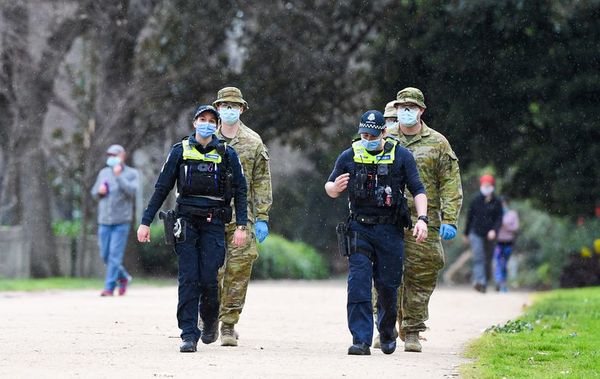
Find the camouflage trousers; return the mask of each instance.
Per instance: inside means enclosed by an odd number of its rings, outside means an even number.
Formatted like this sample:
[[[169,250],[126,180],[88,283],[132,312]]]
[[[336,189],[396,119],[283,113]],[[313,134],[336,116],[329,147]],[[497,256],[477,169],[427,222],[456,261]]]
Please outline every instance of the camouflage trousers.
[[[219,320],[224,323],[231,324],[236,324],[238,321],[243,308],[252,270],[253,263],[258,257],[258,250],[256,240],[254,233],[254,227],[248,224],[246,243],[239,247],[234,246],[232,241],[236,226],[235,223],[230,223],[226,228],[226,243],[227,247],[226,252],[225,261],[218,273],[218,280],[220,287],[220,305]]]
[[[444,267],[444,254],[439,233],[439,228],[430,226],[427,240],[420,244],[416,244],[411,230],[405,231],[404,242],[404,263],[402,283],[398,291],[398,315],[397,319],[401,328],[407,332],[426,331],[425,322],[428,318],[428,305],[430,297],[436,287],[438,272]],[[376,309],[377,293],[373,289],[373,304]]]

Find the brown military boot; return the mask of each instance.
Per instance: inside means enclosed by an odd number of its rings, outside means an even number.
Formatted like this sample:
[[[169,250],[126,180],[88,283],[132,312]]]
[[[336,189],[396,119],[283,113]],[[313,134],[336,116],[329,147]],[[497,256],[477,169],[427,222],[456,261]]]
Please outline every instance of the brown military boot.
[[[381,347],[380,336],[379,333],[375,338],[372,347],[376,349],[380,349]]]
[[[399,333],[399,338],[402,340],[400,341],[405,341],[406,337],[406,332],[404,328],[400,328]]]
[[[405,348],[404,350],[408,352],[420,352],[422,351],[422,347],[419,340],[419,332],[407,332],[405,338]]]
[[[222,323],[220,330],[221,334],[221,346],[237,346],[236,332],[235,332],[233,324],[230,324]]]

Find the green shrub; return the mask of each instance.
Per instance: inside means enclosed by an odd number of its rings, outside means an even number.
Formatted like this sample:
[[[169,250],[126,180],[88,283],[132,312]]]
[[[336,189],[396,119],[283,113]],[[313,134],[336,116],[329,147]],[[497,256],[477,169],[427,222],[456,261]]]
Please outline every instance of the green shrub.
[[[284,278],[295,279],[322,279],[328,277],[329,271],[325,261],[319,253],[312,247],[304,243],[296,241],[290,241],[278,235],[270,235],[259,247],[260,256],[254,265],[252,277],[259,279],[280,279]]]
[[[258,279],[279,279],[283,278],[296,279],[318,279],[327,278],[329,274],[325,261],[313,248],[306,244],[287,240],[280,236],[271,234],[263,244],[259,244],[260,258],[254,263],[252,277]],[[173,250],[172,246],[165,245],[163,237],[163,227],[162,223],[151,225],[151,243],[136,244],[141,254],[139,254],[143,271],[147,274],[158,276],[177,276],[177,257]]]
[[[64,236],[73,238],[77,238],[81,229],[81,225],[80,221],[70,220],[57,220],[52,223],[52,231],[55,236]]]
[[[514,202],[513,206],[519,213],[521,221],[521,229],[516,244],[516,251],[523,252],[524,256],[523,264],[519,271],[518,284],[530,287],[558,287],[560,275],[564,267],[569,261],[569,255],[574,251],[578,251],[584,246],[590,246],[598,236],[600,228],[600,220],[591,220],[580,226],[569,220],[554,216],[532,208],[529,202]]]
[[[141,253],[139,254],[142,268],[146,274],[158,276],[177,276],[178,271],[177,264],[177,257],[172,246],[167,246],[164,242],[164,229],[162,221],[161,223],[156,223],[151,225],[151,242],[147,243],[140,243],[136,244]]]
[[[518,212],[520,220],[520,228],[516,241],[513,255],[522,256],[516,280],[510,284],[518,286],[534,288],[558,288],[561,271],[568,261],[570,252],[578,251],[584,246],[590,246],[596,238],[600,238],[600,220],[591,220],[578,227],[573,221],[562,217],[553,216],[548,213],[533,207],[530,201],[525,200],[519,201],[515,200],[510,203],[511,208]],[[459,234],[463,233],[467,214],[470,202],[477,193],[477,176],[483,171],[471,170],[463,175],[463,187],[465,195],[459,222]],[[467,247],[457,238],[450,241],[443,241],[446,258],[446,269],[450,266]],[[501,179],[497,185],[498,193],[502,194]]]

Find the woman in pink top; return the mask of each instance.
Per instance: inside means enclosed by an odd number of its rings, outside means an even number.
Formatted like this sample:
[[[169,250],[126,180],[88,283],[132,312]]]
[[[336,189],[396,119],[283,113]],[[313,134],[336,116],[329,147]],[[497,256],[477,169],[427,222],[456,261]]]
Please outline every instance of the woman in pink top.
[[[508,208],[509,201],[507,197],[502,197],[503,214],[502,225],[498,233],[497,240],[497,244],[494,253],[496,290],[503,292],[507,292],[507,286],[506,282],[507,278],[507,263],[512,252],[512,248],[519,226],[519,218],[517,212]]]

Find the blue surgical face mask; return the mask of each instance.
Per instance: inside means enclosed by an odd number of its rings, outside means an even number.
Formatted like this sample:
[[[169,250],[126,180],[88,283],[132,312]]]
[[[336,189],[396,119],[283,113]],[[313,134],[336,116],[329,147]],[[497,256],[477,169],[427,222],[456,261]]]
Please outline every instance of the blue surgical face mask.
[[[112,167],[113,167],[121,163],[121,161],[120,157],[116,156],[109,156],[106,161],[107,166]]]
[[[205,122],[200,122],[195,125],[196,133],[197,133],[203,138],[207,138],[214,134],[216,131],[216,125],[214,124],[209,123]]]
[[[397,114],[399,123],[401,126],[408,127],[412,127],[416,125],[418,121],[419,108],[400,107]]]
[[[224,123],[229,125],[233,124],[239,120],[240,114],[240,109],[228,108],[223,107],[219,111],[221,118]]]
[[[366,150],[368,151],[372,151],[376,150],[380,147],[381,139],[371,140],[367,140],[363,138],[361,138],[361,143]]]

